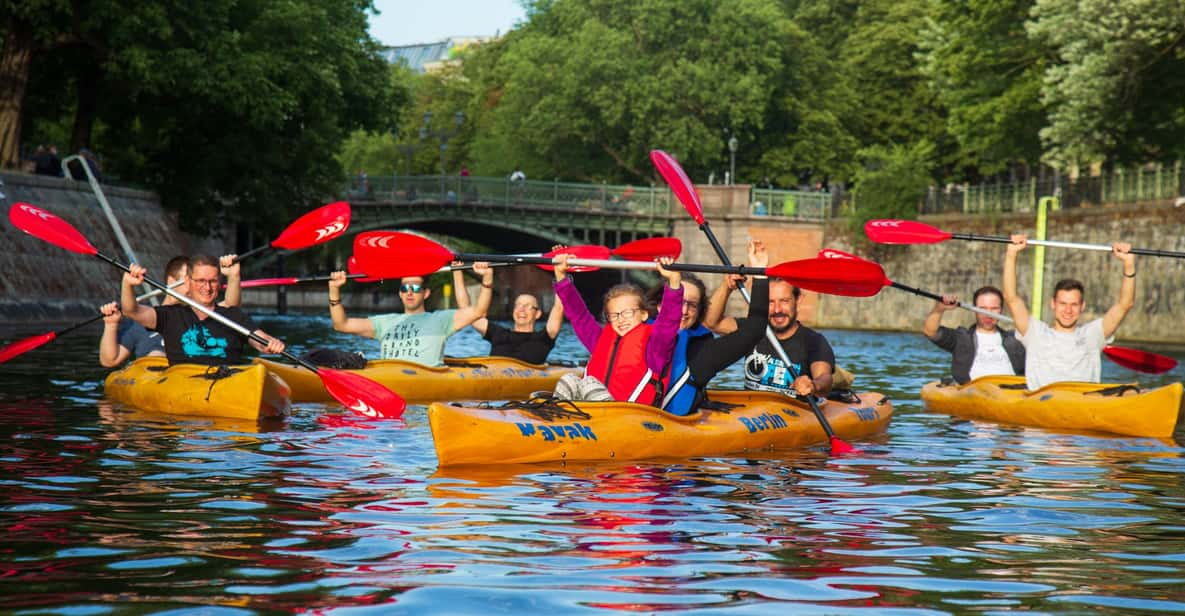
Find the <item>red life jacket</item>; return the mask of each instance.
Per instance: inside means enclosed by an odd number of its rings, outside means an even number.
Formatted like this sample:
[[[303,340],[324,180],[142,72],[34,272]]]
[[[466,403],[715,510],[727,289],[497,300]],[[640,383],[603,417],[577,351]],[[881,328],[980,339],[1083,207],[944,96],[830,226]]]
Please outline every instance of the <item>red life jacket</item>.
[[[615,400],[655,405],[661,395],[661,383],[658,378],[646,365],[645,351],[651,332],[650,324],[641,324],[623,336],[619,336],[611,325],[604,326],[588,363],[585,374],[597,378],[605,385]]]

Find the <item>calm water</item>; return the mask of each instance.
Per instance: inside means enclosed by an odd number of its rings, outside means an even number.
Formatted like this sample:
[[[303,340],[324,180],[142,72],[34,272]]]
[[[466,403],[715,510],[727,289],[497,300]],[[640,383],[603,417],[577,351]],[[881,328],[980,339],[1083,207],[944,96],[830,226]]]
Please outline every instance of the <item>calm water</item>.
[[[0,367],[0,525],[0,610],[18,614],[100,614],[190,610],[228,614],[291,611],[478,614],[649,612],[770,613],[1001,613],[1020,609],[1054,613],[1185,612],[1185,451],[1172,441],[1075,435],[969,421],[923,412],[917,399],[921,385],[942,375],[949,359],[918,335],[828,331],[842,364],[857,374],[858,388],[884,391],[895,401],[896,415],[886,434],[860,445],[863,455],[835,459],[822,449],[749,458],[728,457],[620,465],[494,466],[478,471],[437,470],[424,407],[411,407],[403,422],[325,427],[316,418],[343,412],[334,406],[299,405],[290,419],[258,428],[206,420],[177,421],[112,408],[102,400],[96,329],[63,338]],[[337,337],[322,317],[261,317],[263,328],[288,340],[293,349],[328,344],[376,351],[374,343]],[[482,354],[488,346],[470,331],[449,341],[452,355]],[[554,358],[582,357],[568,330]],[[41,327],[0,331],[4,343],[48,329]],[[1137,375],[1107,363],[1106,380],[1133,380]],[[1182,368],[1145,384],[1185,380]],[[736,366],[719,383],[738,384]]]

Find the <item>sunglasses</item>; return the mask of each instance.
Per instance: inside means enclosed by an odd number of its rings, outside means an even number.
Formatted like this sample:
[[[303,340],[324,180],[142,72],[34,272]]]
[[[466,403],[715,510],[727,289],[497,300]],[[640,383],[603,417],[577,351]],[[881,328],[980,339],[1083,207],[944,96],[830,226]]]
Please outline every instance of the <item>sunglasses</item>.
[[[424,288],[422,284],[409,283],[411,284],[402,284],[400,287],[400,291],[405,293],[409,292],[414,293],[420,293]]]

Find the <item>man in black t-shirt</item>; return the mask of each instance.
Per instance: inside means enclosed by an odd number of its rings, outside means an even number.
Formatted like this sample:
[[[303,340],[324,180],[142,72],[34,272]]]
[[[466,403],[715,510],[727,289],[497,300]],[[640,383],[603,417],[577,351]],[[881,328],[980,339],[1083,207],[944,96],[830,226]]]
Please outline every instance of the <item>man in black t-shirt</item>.
[[[563,323],[563,311],[558,296],[555,300],[544,329],[536,331],[535,326],[542,312],[538,298],[529,292],[516,296],[512,313],[513,327],[508,329],[483,317],[472,324],[475,330],[482,334],[483,338],[491,343],[490,355],[509,357],[533,364],[545,364]],[[458,305],[462,307],[468,305],[468,297],[464,286],[464,280],[459,271],[455,270],[454,276]]]
[[[762,339],[745,360],[746,389],[784,392],[792,388],[800,395],[815,394],[825,396],[831,391],[835,364],[834,352],[825,337],[797,321],[797,305],[802,291],[780,278],[771,278],[769,282],[769,304],[768,323],[793,365],[787,368],[767,337]],[[731,278],[713,294],[703,323],[719,335],[730,333],[738,328],[738,320],[723,315],[729,296],[737,283]]]
[[[143,283],[145,268],[133,263],[123,277],[121,292],[121,306],[124,316],[132,319],[151,331],[158,331],[164,340],[165,352],[170,364],[191,363],[211,365],[243,364],[244,335],[186,304],[165,305],[153,307],[137,303],[133,287]],[[189,262],[189,296],[202,306],[237,323],[268,341],[266,346],[249,339],[250,344],[260,351],[275,354],[283,351],[284,344],[257,328],[247,315],[237,307],[228,307],[216,304],[220,290],[219,261],[207,256],[196,256]]]

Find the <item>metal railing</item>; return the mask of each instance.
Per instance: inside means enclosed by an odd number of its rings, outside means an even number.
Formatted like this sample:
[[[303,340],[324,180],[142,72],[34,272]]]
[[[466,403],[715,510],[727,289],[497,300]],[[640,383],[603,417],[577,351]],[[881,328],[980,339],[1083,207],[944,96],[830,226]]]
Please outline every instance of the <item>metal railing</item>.
[[[451,176],[384,176],[352,179],[346,191],[349,197],[406,202],[433,201],[529,206],[533,207],[606,211],[651,216],[683,215],[683,208],[667,186],[645,186],[577,183],[553,181],[528,181],[514,182],[501,177]],[[832,209],[832,194],[825,192],[783,190],[753,187],[748,194],[748,215],[820,220],[830,217]]]
[[[1118,169],[1098,176],[1057,177],[1040,180],[1034,178],[1024,182],[971,185],[949,185],[945,187],[931,187],[922,205],[922,214],[962,213],[1032,212],[1041,196],[1060,196],[1062,208],[1126,205],[1154,202],[1171,202],[1185,195],[1185,166],[1179,161],[1171,165],[1154,164],[1136,168]]]

